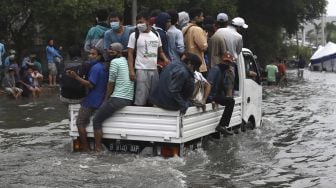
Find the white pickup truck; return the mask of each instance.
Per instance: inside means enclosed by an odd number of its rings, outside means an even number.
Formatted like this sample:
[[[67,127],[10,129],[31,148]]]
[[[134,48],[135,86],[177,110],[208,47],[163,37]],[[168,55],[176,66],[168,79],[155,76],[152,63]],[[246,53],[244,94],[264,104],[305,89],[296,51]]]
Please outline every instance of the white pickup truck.
[[[189,107],[185,115],[180,115],[179,111],[170,111],[155,107],[150,107],[128,106],[117,112],[103,123],[104,143],[109,150],[120,152],[127,152],[140,153],[145,147],[155,155],[159,155],[167,157],[175,155],[183,156],[185,148],[194,148],[200,145],[204,137],[216,132],[215,128],[218,124],[225,107],[223,106],[213,109],[212,104],[207,104],[205,109],[194,107]],[[243,128],[247,124],[251,127],[257,127],[261,125],[262,120],[261,115],[262,93],[262,88],[260,84],[260,75],[259,68],[251,51],[247,49],[243,49],[242,53],[239,55],[238,62],[239,90],[235,92],[235,104],[230,123],[230,129]],[[70,135],[73,139],[73,150],[79,149],[78,134],[76,124],[76,120],[79,108],[79,104],[72,104],[69,106],[70,118]],[[93,143],[93,129],[91,120],[90,124],[87,128],[88,136]],[[247,71],[253,71],[257,73],[257,77],[249,78]]]

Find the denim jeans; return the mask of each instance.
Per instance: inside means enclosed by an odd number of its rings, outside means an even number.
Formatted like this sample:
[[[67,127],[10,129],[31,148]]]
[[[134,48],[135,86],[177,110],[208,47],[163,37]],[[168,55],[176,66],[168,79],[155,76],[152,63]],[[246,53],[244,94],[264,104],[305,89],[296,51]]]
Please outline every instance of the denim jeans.
[[[109,100],[104,102],[99,108],[96,112],[93,118],[93,127],[96,131],[96,129],[101,129],[102,127],[102,123],[114,113],[124,107],[132,104],[132,102],[131,100],[113,97],[109,99]]]
[[[232,97],[227,97],[223,95],[217,95],[214,99],[215,102],[223,106],[225,106],[225,108],[219,123],[219,126],[228,127],[230,123],[231,118],[234,107],[235,101]]]

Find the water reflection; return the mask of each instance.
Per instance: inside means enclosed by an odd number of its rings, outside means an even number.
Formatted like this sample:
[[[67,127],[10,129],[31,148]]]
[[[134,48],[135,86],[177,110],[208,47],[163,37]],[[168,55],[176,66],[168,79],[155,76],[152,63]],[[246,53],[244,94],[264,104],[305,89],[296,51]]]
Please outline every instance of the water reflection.
[[[157,157],[146,157],[127,154],[117,154],[109,152],[99,155],[93,153],[83,154],[70,152],[71,145],[68,130],[67,110],[64,105],[59,102],[56,94],[45,95],[35,105],[25,100],[19,105],[0,97],[0,177],[1,187],[147,187],[235,187],[239,188],[244,187],[334,187],[336,182],[334,178],[336,170],[336,141],[335,137],[336,75],[332,73],[311,73],[306,70],[305,81],[297,81],[293,71],[289,76],[289,86],[283,89],[273,88],[265,88],[263,96],[263,108],[264,118],[263,127],[219,140],[210,140],[203,149],[190,152],[185,158],[178,158],[164,159]]]

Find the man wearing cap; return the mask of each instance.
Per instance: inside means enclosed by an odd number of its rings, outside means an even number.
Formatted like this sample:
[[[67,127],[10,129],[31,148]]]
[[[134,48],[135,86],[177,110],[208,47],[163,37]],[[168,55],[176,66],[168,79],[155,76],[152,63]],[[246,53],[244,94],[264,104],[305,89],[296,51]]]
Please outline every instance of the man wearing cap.
[[[171,60],[169,53],[168,44],[167,30],[171,27],[171,17],[168,13],[164,12],[161,12],[155,19],[155,25],[156,31],[160,36],[162,47],[162,49],[166,57]]]
[[[219,104],[225,106],[225,109],[218,125],[215,130],[227,135],[233,134],[227,130],[228,125],[229,126],[235,102],[232,96],[234,84],[234,80],[233,73],[230,67],[233,62],[233,56],[227,52],[223,54],[221,63],[216,65],[210,69],[208,76],[208,81],[211,85],[211,91],[207,101],[212,103],[213,107]]]
[[[217,16],[217,19],[216,24],[218,28],[218,29],[209,40],[209,49],[208,49],[210,57],[209,58],[209,68],[210,68],[218,64],[222,61],[222,57],[225,51],[226,53],[227,49],[227,46],[224,39],[224,35],[223,32],[224,32],[223,28],[226,28],[228,23],[228,18],[227,14],[223,13],[219,13]]]
[[[227,28],[223,28],[223,33],[225,41],[227,45],[229,51],[233,56],[235,59],[233,60],[236,60],[242,50],[243,44],[243,39],[241,34],[239,33],[243,30],[241,29],[247,29],[248,27],[243,18],[237,17],[233,19],[232,18],[232,23]]]
[[[103,104],[99,108],[93,118],[93,125],[94,129],[102,133],[102,125],[105,120],[118,110],[126,106],[132,105],[134,93],[134,82],[130,80],[129,74],[128,63],[125,57],[122,56],[123,45],[120,43],[112,43],[110,46],[109,53],[111,60],[109,71],[109,80],[106,89],[105,100]],[[101,134],[99,139],[95,141],[101,145]]]
[[[244,19],[240,17],[236,17],[232,19],[231,25],[225,28],[223,28],[223,34],[225,42],[227,46],[228,51],[232,54],[234,58],[234,62],[236,62],[240,53],[241,53],[243,46],[243,38],[241,34],[240,33],[243,29],[247,29],[248,25],[246,24]],[[233,67],[230,69],[234,70],[235,78],[235,90],[239,90],[239,82],[237,64],[235,63]]]
[[[2,81],[2,85],[5,89],[5,91],[12,95],[15,99],[18,99],[21,95],[23,91],[21,88],[16,87],[15,71],[14,69],[10,67],[5,74],[5,76],[3,80]]]

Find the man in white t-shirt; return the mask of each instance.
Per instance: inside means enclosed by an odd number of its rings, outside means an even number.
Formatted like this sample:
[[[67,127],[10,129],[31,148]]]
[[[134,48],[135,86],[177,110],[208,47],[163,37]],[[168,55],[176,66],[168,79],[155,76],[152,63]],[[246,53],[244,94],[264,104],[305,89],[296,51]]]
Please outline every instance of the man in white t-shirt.
[[[136,27],[138,31],[134,32],[130,35],[128,46],[128,60],[130,80],[136,81],[136,86],[134,104],[138,106],[142,106],[146,105],[150,94],[157,84],[159,80],[159,77],[157,69],[157,62],[158,56],[164,60],[165,64],[170,63],[168,59],[165,55],[162,49],[162,45],[161,40],[158,34],[154,32],[149,24],[149,17],[144,13],[140,13],[136,18],[137,23]]]
[[[244,19],[240,17],[236,17],[232,19],[231,25],[230,25],[225,28],[221,28],[219,32],[223,35],[227,48],[227,49],[231,55],[232,54],[234,58],[234,67],[231,67],[232,72],[233,70],[235,82],[234,86],[234,90],[239,90],[239,80],[238,76],[235,75],[239,72],[237,72],[237,65],[235,62],[237,61],[238,57],[242,50],[243,46],[243,38],[241,34],[240,33],[243,29],[247,29],[248,25],[246,24]]]

